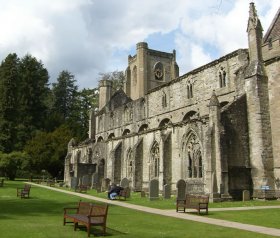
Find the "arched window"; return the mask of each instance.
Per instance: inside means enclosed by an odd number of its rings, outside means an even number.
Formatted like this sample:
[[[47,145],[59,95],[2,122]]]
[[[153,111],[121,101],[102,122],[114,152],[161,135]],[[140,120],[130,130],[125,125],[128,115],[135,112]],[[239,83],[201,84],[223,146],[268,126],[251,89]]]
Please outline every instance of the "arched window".
[[[110,140],[114,138],[115,137],[114,133],[110,133],[108,137],[108,140]]]
[[[141,126],[139,129],[138,132],[139,133],[146,131],[148,128],[148,124],[144,124],[142,125]]]
[[[189,82],[187,86],[187,97],[188,99],[193,98],[193,84]]]
[[[159,174],[159,146],[157,142],[155,142],[151,150],[150,155],[151,153],[150,158],[150,179],[157,178],[158,178]]]
[[[221,67],[219,73],[219,82],[220,88],[225,87],[226,87],[227,83],[226,75],[226,71],[225,71],[224,67]]]
[[[125,129],[122,134],[122,136],[124,136],[130,134],[130,130],[129,129]]]
[[[187,141],[184,145],[185,162],[186,170],[186,177],[189,178],[202,178],[203,176],[203,169],[201,151],[201,147],[199,141],[197,137],[194,133],[191,133],[188,137]]]
[[[154,71],[155,79],[158,80],[163,80],[163,71],[164,73],[163,64],[161,62],[157,62],[154,66]]]

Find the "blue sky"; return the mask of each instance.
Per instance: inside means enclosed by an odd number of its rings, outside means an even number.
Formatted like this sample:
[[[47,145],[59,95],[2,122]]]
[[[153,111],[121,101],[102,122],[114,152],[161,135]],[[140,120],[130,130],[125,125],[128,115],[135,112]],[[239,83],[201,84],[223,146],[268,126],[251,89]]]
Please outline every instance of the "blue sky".
[[[239,48],[247,48],[247,36],[246,31],[249,7],[251,1],[245,0],[99,0],[9,0],[0,0],[0,27],[1,31],[0,40],[0,59],[4,60],[7,55],[14,52],[20,57],[28,53],[41,60],[49,72],[51,82],[55,81],[59,73],[63,70],[67,70],[74,74],[79,88],[92,88],[98,86],[99,74],[119,70],[125,70],[127,66],[127,59],[129,54],[134,55],[137,42],[148,42],[149,48],[161,51],[172,52],[174,48],[177,53],[177,62],[180,68],[180,75],[220,57]],[[265,33],[279,7],[279,0],[255,0],[255,5]]]

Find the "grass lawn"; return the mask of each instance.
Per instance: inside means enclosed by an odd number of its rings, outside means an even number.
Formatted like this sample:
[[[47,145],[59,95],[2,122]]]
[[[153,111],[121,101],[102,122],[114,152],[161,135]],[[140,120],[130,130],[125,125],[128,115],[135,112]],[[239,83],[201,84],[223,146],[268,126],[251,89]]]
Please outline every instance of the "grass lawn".
[[[7,238],[27,237],[28,238],[56,238],[87,237],[85,229],[78,230],[74,233],[72,224],[63,225],[63,207],[75,206],[79,200],[79,197],[65,194],[34,186],[32,186],[30,199],[21,199],[16,196],[16,187],[23,187],[22,182],[5,181],[4,187],[0,187],[0,237]],[[209,237],[236,237],[237,233],[239,237],[252,237],[256,238],[261,237],[273,237],[266,235],[239,230],[200,223],[145,213],[113,205],[110,204],[107,225],[107,236],[114,237],[152,237],[190,237],[194,238]],[[224,214],[218,212],[209,216],[212,217],[217,217]],[[233,218],[238,217],[239,211],[234,216],[234,212],[226,212],[225,214],[232,214]],[[98,234],[98,230],[93,227],[92,234]],[[272,217],[268,213],[263,217]],[[262,220],[259,216],[259,220]]]

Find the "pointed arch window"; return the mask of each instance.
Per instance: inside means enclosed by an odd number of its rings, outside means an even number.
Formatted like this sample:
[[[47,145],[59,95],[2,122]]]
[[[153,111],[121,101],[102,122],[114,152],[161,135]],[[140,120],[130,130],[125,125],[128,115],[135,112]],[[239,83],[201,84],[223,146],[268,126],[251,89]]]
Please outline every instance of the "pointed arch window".
[[[220,88],[225,87],[226,87],[227,83],[227,77],[226,72],[224,68],[225,67],[221,67],[219,73],[219,82]]]
[[[193,98],[193,84],[192,83],[188,83],[187,88],[187,97],[188,99]]]
[[[159,174],[159,146],[157,142],[155,142],[151,150],[150,165],[150,179],[157,178],[158,178]]]
[[[202,162],[201,149],[200,144],[196,135],[195,134],[191,134],[188,138],[188,140],[186,144],[185,143],[186,159],[186,167],[187,177],[190,178],[202,178],[203,176],[203,167]]]

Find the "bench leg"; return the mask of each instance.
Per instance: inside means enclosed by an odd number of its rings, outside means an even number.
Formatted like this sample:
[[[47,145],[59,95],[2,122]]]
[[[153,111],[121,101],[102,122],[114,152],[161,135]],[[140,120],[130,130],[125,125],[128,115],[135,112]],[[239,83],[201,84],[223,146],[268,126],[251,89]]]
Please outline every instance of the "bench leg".
[[[78,225],[78,222],[74,221],[74,230],[75,232]]]
[[[103,225],[103,235],[107,234],[106,233],[106,225]]]
[[[87,226],[87,231],[88,237],[90,237],[91,225],[89,223]]]

